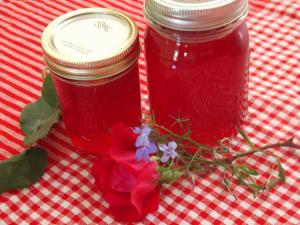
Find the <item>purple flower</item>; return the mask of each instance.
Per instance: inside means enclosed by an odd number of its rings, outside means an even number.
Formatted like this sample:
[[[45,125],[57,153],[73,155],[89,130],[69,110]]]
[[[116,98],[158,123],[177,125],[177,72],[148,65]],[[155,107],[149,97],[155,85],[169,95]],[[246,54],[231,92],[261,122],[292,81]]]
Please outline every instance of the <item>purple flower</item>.
[[[176,142],[172,141],[173,142],[169,142],[168,145],[164,144],[160,144],[159,147],[159,148],[163,153],[163,155],[161,159],[161,162],[165,163],[166,162],[171,158],[174,159],[177,157],[177,153],[176,150],[177,146]]]
[[[135,127],[137,128],[133,128],[133,131],[134,133],[139,135],[137,138],[135,145],[137,147],[136,156],[136,160],[140,161],[143,157],[146,161],[150,161],[150,154],[157,152],[157,148],[155,143],[150,141],[149,138],[149,136],[151,132],[151,128],[147,127],[149,126],[145,126],[141,128]]]
[[[145,126],[141,128],[139,127],[135,127],[132,129],[135,134],[139,134],[146,133],[148,136],[151,132],[151,128],[149,128],[146,124]]]
[[[143,146],[137,149],[136,156],[136,160],[140,161],[143,157],[146,161],[150,161],[150,154],[157,152],[157,148],[155,143],[151,142],[153,143],[151,143],[147,146]]]
[[[147,146],[150,145],[149,134],[151,133],[151,129],[147,126],[146,126],[142,128],[134,128],[133,132],[137,134],[139,134],[139,136],[137,138],[135,145],[137,147]]]

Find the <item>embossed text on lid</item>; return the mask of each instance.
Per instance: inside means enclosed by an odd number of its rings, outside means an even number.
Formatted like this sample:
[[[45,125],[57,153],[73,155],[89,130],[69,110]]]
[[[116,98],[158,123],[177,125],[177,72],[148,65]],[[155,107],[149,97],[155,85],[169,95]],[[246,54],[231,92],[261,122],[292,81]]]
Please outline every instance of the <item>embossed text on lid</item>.
[[[93,76],[107,76],[114,75],[132,64],[136,59],[139,53],[138,31],[136,25],[129,17],[122,13],[114,10],[99,8],[88,8],[71,12],[61,16],[50,23],[44,31],[42,37],[42,45],[46,63],[49,69],[65,77],[77,79],[89,79]]]
[[[57,27],[52,39],[53,45],[58,52],[65,55],[75,57],[83,57],[84,59],[91,58],[106,58],[113,55],[123,49],[127,42],[130,35],[130,26],[120,18],[111,15],[99,16],[82,15],[80,18],[75,17],[62,22]]]

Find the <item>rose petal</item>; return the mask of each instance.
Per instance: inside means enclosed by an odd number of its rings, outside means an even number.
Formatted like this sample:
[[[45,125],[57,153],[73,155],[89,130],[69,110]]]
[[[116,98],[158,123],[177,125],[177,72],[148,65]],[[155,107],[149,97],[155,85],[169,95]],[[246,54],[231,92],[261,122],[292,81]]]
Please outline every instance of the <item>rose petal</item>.
[[[136,153],[127,151],[125,152],[120,150],[114,147],[109,150],[109,156],[118,163],[120,163],[127,166],[128,169],[130,169],[132,174],[136,177],[137,177],[140,170],[143,170],[147,164],[148,163],[143,160],[139,161],[138,162],[135,158]]]
[[[96,161],[93,167],[93,175],[95,178],[98,188],[103,192],[103,196],[110,205],[109,211],[110,211],[117,221],[128,222],[136,222],[141,220],[149,213],[157,210],[159,202],[159,177],[157,169],[157,162],[146,162],[145,160],[137,161],[135,158],[135,151],[128,151],[116,145],[109,149],[107,157],[102,158]]]
[[[137,185],[132,192],[131,200],[132,204],[136,207],[140,214],[144,212],[148,213],[154,211],[153,208],[157,209],[159,202],[159,192],[157,192],[158,185],[155,181],[149,182],[145,181]],[[149,198],[154,198],[154,201],[153,201]],[[153,194],[151,193],[154,192]]]
[[[127,207],[111,207],[109,210],[109,211],[118,222],[127,222],[129,223],[138,222],[145,218],[146,214],[140,214],[134,206],[131,206]]]
[[[110,183],[110,188],[115,191],[119,192],[130,193],[136,184],[136,178],[129,172],[125,166],[122,166],[122,164],[115,164],[113,168],[112,166],[111,173],[111,175],[110,180],[105,181]]]
[[[156,162],[152,162],[154,161],[145,163],[144,168],[145,169],[140,170],[138,178],[138,182],[141,181],[158,181],[159,175],[157,170],[157,166]]]
[[[137,136],[138,135],[134,133],[128,125],[120,123],[116,124],[112,127],[112,138],[114,145],[124,151],[135,151],[135,144]]]
[[[149,163],[144,160],[138,161],[134,159],[134,162],[131,161],[123,162],[123,165],[128,169],[126,170],[131,171],[132,175],[135,175],[133,176],[138,177],[140,175],[140,171],[144,169],[145,169],[145,166],[146,168],[148,164]]]
[[[131,206],[131,194],[129,193],[119,193],[115,191],[111,190],[107,190],[103,195],[103,198],[109,203],[110,207],[118,207]]]
[[[132,191],[132,195],[131,199],[132,203],[137,209],[141,214],[143,210],[149,206],[145,205],[146,203],[148,204],[152,204],[151,209],[155,203],[157,203],[156,199],[155,198],[155,202],[148,200],[149,196],[159,185],[158,184],[158,173],[156,169],[157,165],[153,161],[146,166],[144,170],[140,171],[139,177],[138,178],[138,182],[134,189]]]
[[[94,162],[94,164],[92,168],[92,174],[95,180],[96,187],[102,192],[106,190],[108,187],[108,181],[111,176],[111,168],[113,167],[114,163],[110,158],[104,157],[106,158],[100,158]]]
[[[160,187],[157,185],[155,189],[150,193],[149,194],[145,199],[143,205],[143,210],[142,214],[146,214],[151,213],[157,211],[159,207],[160,197]]]
[[[115,147],[111,147],[108,153],[111,158],[117,162],[130,162],[135,163],[135,152],[129,151],[125,151],[118,149],[120,148]]]

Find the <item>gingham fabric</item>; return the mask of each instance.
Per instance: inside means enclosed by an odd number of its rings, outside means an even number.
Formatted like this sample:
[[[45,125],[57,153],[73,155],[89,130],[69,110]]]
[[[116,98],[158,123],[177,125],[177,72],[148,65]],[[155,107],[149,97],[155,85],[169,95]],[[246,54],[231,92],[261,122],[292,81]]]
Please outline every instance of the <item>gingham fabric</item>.
[[[252,58],[250,72],[249,112],[244,129],[251,137],[255,137],[255,143],[260,145],[288,138],[295,135],[300,138],[300,0],[251,0],[248,21],[251,38]],[[0,1],[0,160],[5,159],[24,150],[23,135],[19,127],[20,112],[24,106],[38,98],[42,84],[41,71],[44,66],[40,41],[41,33],[47,24],[61,14],[77,9],[88,7],[103,7],[114,8],[127,12],[139,25],[142,45],[145,28],[145,23],[142,11],[142,0],[90,0],[86,1],[78,0],[69,1],[65,0],[12,0],[10,1]],[[147,216],[142,224],[296,224],[300,224],[300,153],[284,148],[278,151],[286,170],[287,182],[273,189],[267,199],[260,197],[254,199],[249,191],[240,186],[234,190],[238,200],[231,198],[221,185],[222,174],[218,171],[210,175],[197,177],[193,191],[191,179],[183,179],[162,191],[160,206],[158,212]],[[63,122],[56,126],[48,137],[39,144],[48,149],[49,165],[41,181],[27,189],[11,191],[0,195],[0,224],[15,224],[19,225],[34,224],[117,224],[107,213],[108,205],[96,191],[93,185],[93,179],[90,173],[93,157],[77,155],[65,132]],[[141,85],[144,105],[147,108],[147,85],[145,77],[144,53],[140,60]],[[262,170],[267,170],[265,162],[253,158],[252,163]],[[236,138],[236,145],[242,147]]]

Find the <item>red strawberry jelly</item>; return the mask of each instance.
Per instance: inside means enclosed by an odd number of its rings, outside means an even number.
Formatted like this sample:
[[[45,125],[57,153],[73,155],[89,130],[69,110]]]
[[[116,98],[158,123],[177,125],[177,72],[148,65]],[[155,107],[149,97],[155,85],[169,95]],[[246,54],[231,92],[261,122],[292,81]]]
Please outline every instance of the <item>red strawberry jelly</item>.
[[[236,134],[244,119],[247,111],[248,73],[249,67],[249,39],[247,27],[244,19],[247,8],[245,1],[234,1],[241,3],[239,7],[234,4],[230,7],[218,4],[217,0],[199,2],[195,1],[183,1],[186,3],[178,3],[178,1],[154,1],[148,0],[145,6],[145,14],[148,24],[145,36],[145,47],[150,100],[151,108],[158,123],[169,127],[175,131],[179,132],[180,128],[174,124],[174,118],[189,119],[190,128],[192,132],[192,137],[205,144],[211,144],[222,138]],[[211,9],[210,13],[205,14],[202,9]],[[170,8],[164,11],[161,7]],[[172,10],[176,5],[177,11]],[[213,16],[217,13],[221,17]],[[223,1],[224,4],[231,1]]]
[[[52,76],[59,100],[66,129],[73,144],[86,153],[99,154],[104,154],[111,141],[111,127],[117,123],[125,123],[133,127],[140,123],[141,115],[139,80],[139,74],[137,61],[140,53],[140,47],[137,26],[128,16],[118,11],[101,8],[89,8],[71,12],[59,17],[49,24],[43,33],[42,40],[42,45],[44,52],[45,62]]]

